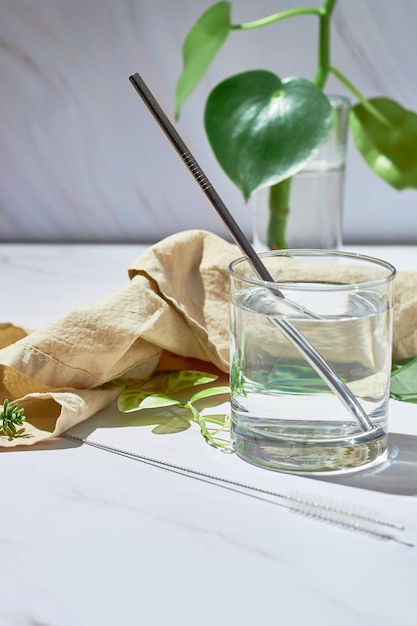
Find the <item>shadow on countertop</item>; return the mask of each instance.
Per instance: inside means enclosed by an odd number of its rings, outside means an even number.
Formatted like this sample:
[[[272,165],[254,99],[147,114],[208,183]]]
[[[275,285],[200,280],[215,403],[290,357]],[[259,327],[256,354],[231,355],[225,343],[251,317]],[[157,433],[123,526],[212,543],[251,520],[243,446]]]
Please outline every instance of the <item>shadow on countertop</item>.
[[[388,457],[383,463],[351,473],[332,476],[315,477],[315,479],[358,488],[387,493],[394,495],[417,496],[417,436],[394,433],[389,433],[388,444]]]

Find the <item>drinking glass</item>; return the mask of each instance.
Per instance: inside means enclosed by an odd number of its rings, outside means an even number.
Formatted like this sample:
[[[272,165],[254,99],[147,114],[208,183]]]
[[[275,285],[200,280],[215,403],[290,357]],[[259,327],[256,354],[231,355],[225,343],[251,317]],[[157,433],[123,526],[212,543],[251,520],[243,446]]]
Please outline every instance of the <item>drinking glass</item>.
[[[231,262],[230,347],[231,415],[232,440],[236,453],[245,460],[260,466],[283,471],[302,473],[344,472],[382,461],[386,456],[392,337],[394,267],[385,261],[352,253],[326,250],[286,250],[266,252],[260,255],[275,282],[268,283],[257,278],[245,256]],[[274,320],[285,317],[306,337],[350,389],[370,419],[373,428],[365,431],[293,344],[283,335]],[[303,314],[287,305],[286,300],[296,302],[304,308]],[[283,297],[277,296],[277,286]]]

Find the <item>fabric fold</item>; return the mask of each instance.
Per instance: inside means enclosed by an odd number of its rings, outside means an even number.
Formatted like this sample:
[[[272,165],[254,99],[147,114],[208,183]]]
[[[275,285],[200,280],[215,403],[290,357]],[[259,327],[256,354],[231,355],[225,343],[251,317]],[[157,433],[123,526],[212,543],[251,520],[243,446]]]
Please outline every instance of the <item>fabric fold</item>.
[[[193,359],[226,372],[228,368],[228,264],[237,254],[236,247],[205,231],[187,231],[163,240],[151,248],[130,266],[128,273],[130,280],[126,287],[96,302],[76,310],[47,326],[24,336],[24,331],[9,323],[0,325],[0,383],[0,403],[7,397],[25,408],[26,422],[21,435],[12,439],[0,435],[0,446],[30,445],[47,438],[58,436],[74,425],[88,418],[111,402],[120,392],[127,380],[143,381],[157,369],[164,355],[172,354],[179,358],[170,360],[180,369],[184,359]]]

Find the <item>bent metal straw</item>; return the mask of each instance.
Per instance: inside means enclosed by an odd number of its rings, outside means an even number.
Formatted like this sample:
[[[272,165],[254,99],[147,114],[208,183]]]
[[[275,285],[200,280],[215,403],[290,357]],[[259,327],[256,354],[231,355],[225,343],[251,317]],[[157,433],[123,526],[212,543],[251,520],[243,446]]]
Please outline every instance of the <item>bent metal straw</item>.
[[[144,102],[208,198],[242,252],[248,259],[259,278],[273,284],[274,280],[251,245],[241,229],[200,167],[177,131],[139,74],[135,73],[129,79]],[[369,432],[374,428],[369,418],[354,395],[331,367],[303,334],[286,319],[273,317],[270,321],[280,328],[281,332],[292,342],[327,385],[336,395],[364,432]],[[311,314],[295,303],[285,299],[286,304],[311,316]],[[283,295],[278,289],[267,285],[277,297],[284,299]]]

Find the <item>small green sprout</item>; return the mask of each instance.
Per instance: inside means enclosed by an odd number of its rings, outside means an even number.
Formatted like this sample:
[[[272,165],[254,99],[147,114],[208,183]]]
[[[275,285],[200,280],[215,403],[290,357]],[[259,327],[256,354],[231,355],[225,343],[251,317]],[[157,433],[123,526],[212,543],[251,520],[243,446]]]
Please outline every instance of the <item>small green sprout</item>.
[[[17,426],[22,426],[25,419],[24,412],[24,408],[19,408],[17,403],[11,405],[8,399],[5,399],[3,403],[3,407],[0,411],[0,420],[1,424],[0,433],[11,438],[17,435]]]

